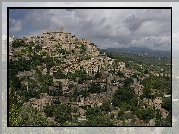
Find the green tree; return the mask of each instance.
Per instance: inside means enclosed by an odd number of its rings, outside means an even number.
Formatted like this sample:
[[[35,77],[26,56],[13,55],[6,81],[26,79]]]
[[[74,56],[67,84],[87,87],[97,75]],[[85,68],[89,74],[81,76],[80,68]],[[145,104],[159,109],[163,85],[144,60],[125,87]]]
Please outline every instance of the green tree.
[[[148,97],[148,104],[149,102],[149,98],[151,98],[151,94],[152,92],[150,88],[148,87],[144,87],[143,90],[143,92],[146,97],[147,99]]]
[[[42,47],[39,45],[35,45],[35,48],[34,48],[36,52],[38,52],[42,50]]]
[[[90,116],[90,118],[82,124],[79,125],[83,126],[113,126],[113,124],[111,120],[110,121],[110,116],[108,115],[101,115],[97,116]]]
[[[119,70],[117,73],[118,76],[123,77],[124,75],[124,73],[123,73]]]
[[[86,50],[86,48],[84,44],[82,44],[81,47],[82,52],[85,52]]]
[[[148,74],[149,73],[148,69],[145,69],[144,74]]]
[[[54,77],[57,79],[62,79],[66,78],[66,77],[65,73],[64,75],[61,69],[59,67],[57,71],[54,75]]]
[[[55,126],[57,125],[53,122],[49,122],[51,121],[47,120],[47,118],[42,115],[39,111],[35,109],[31,106],[23,106],[21,109],[20,114],[22,118],[23,124],[22,126]]]
[[[114,95],[113,96],[112,102],[113,106],[120,106],[120,103],[123,102],[131,103],[131,101],[134,97],[134,92],[132,88],[128,87],[119,87],[119,89],[115,91]]]
[[[81,95],[86,98],[88,95],[89,97],[89,93],[87,89],[84,89],[79,91],[79,95]]]
[[[102,75],[100,71],[99,70],[99,65],[98,68],[97,72],[95,76],[95,78],[101,78],[101,74]]]
[[[43,76],[43,83],[48,86],[52,86],[53,84],[53,77],[51,75],[47,74]]]
[[[55,120],[61,124],[62,124],[69,120],[70,118],[70,110],[71,112],[70,108],[62,104],[58,104],[57,106],[56,104],[56,107],[53,112],[53,117],[55,117]]]
[[[96,83],[92,82],[88,88],[88,91],[91,93],[100,93],[101,92],[101,88],[100,83]]]
[[[59,82],[58,90],[57,91],[56,95],[58,96],[62,96],[63,95],[62,86],[62,82]]]
[[[91,108],[88,108],[86,112],[87,118],[89,118],[89,119],[93,116],[97,116],[95,117],[102,115],[102,112],[100,108],[98,107],[93,107],[95,108],[89,107]]]
[[[102,111],[108,112],[111,111],[110,105],[110,101],[105,101],[107,102],[103,102],[101,107]]]
[[[19,102],[15,92],[15,88],[12,83],[12,80],[10,80],[9,87],[10,87],[9,90],[10,90],[9,97],[9,116],[8,114],[9,118],[9,126],[22,126],[23,122],[21,121],[23,120],[20,114],[19,115],[20,109],[22,106],[21,102],[20,104]]]
[[[23,47],[24,45],[24,47],[28,45],[21,39],[20,40],[16,40],[12,41],[12,47],[14,48]]]
[[[44,107],[44,111],[47,117],[52,117],[53,116],[53,112],[55,108],[56,107],[52,105],[48,105]]]
[[[169,111],[171,111],[171,107],[172,109],[171,104],[171,97],[164,97],[162,100],[162,107]]]
[[[45,59],[44,63],[46,63],[47,71],[49,72],[51,68],[55,65],[53,61],[53,58],[49,56],[48,55]]]
[[[154,109],[150,108],[146,109],[138,108],[139,109],[135,109],[137,110],[133,112],[137,115],[137,117],[142,120],[144,120],[147,124],[149,121],[149,120],[155,117],[156,117],[156,111]]]
[[[124,81],[124,86],[126,87],[131,85],[129,84],[133,84],[134,80],[133,82],[133,79],[129,78],[126,78]]]
[[[15,90],[16,90],[20,89],[21,85],[21,81],[19,79],[16,75],[10,75],[10,79]]]
[[[47,54],[46,50],[40,50],[40,54],[41,56],[45,56]]]

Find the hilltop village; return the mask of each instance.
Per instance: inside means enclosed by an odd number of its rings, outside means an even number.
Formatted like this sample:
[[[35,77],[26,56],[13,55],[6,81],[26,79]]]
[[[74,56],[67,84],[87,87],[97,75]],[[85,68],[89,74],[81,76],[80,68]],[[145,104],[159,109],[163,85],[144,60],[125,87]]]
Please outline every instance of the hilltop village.
[[[62,126],[155,126],[168,119],[171,111],[163,102],[164,98],[170,98],[170,89],[166,88],[170,85],[163,87],[156,84],[153,78],[161,76],[154,76],[151,72],[147,71],[144,73],[134,69],[129,69],[124,62],[108,57],[107,53],[101,52],[94,43],[91,42],[90,39],[79,39],[74,35],[66,31],[62,28],[60,31],[54,32],[46,31],[42,36],[24,37],[20,39],[14,37],[14,41],[9,44],[9,66],[10,80],[11,87],[16,85],[21,90],[16,90],[16,92],[19,102],[26,106],[31,106],[42,113],[42,115],[46,117],[57,125]],[[165,75],[163,79],[171,79],[169,75]],[[149,85],[152,80],[155,85]],[[161,90],[157,88],[165,88]]]

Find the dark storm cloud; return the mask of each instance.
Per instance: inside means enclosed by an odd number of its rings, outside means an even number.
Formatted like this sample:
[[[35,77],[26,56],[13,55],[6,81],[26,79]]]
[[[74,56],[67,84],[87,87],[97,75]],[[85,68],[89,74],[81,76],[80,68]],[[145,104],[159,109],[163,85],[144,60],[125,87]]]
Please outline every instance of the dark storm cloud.
[[[103,17],[100,22],[100,24],[102,24],[107,20],[105,19],[107,18]]]
[[[126,25],[130,28],[128,29],[132,32],[134,32],[139,29],[143,21],[140,19],[138,17],[137,19],[133,13],[132,15],[128,17],[124,20],[124,25],[126,22]]]

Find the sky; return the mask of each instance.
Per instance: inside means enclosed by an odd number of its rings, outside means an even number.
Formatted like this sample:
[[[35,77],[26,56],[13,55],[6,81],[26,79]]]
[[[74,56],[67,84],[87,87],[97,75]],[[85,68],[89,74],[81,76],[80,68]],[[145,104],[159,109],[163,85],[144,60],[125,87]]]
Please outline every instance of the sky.
[[[155,50],[171,50],[171,9],[77,9],[73,10],[59,9],[14,9],[10,10],[9,21],[9,31],[11,36],[21,37],[26,36],[42,35],[42,32],[49,31],[58,31],[63,27],[66,31],[71,33],[79,39],[84,38],[89,38],[93,42],[100,48],[104,49],[109,48],[136,47],[146,47]],[[173,11],[179,11],[176,5],[179,3],[154,3],[140,3],[136,4],[130,3],[108,3],[108,5],[104,3],[99,6],[117,6],[121,5],[122,7],[127,6],[133,6],[137,5],[146,7],[159,6],[169,7],[174,6]],[[43,3],[36,3],[36,7],[43,6],[48,6],[52,7],[61,6],[73,7],[78,6],[95,6],[99,5],[97,2],[95,5],[92,3],[87,4],[75,3],[49,3],[45,2]],[[179,31],[173,28],[173,37],[176,39],[172,42],[179,49],[178,45],[179,41]],[[34,6],[33,2],[31,3],[27,3],[23,2],[22,5],[17,3],[12,6]],[[173,24],[179,28],[179,25],[176,23],[179,22],[179,18],[173,15]],[[6,9],[2,8],[3,17],[7,14],[4,10]],[[4,3],[5,7],[11,5],[11,3]],[[7,25],[4,20],[3,26]]]

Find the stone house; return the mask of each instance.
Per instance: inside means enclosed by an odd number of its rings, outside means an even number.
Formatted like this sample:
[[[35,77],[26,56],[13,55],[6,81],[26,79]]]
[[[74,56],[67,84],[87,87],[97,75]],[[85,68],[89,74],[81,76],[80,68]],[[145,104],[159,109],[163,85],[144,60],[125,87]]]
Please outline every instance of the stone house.
[[[139,96],[143,94],[143,90],[144,86],[142,85],[138,85],[140,84],[136,85],[134,90],[136,95],[137,93]]]
[[[52,94],[58,91],[58,87],[53,86],[49,86],[49,94]]]
[[[162,108],[160,110],[162,117],[162,118],[166,118],[167,117],[169,113],[166,109]]]
[[[69,90],[68,85],[63,85],[62,88],[63,94],[69,94]]]
[[[161,109],[162,101],[162,97],[156,97],[153,101],[153,105],[155,108],[156,109]]]
[[[114,118],[117,118],[118,117],[119,109],[117,110],[113,110],[110,112],[108,113],[110,114],[114,114]]]
[[[89,45],[91,43],[90,39],[80,39],[82,40],[77,40],[80,42],[85,45]]]
[[[77,121],[80,122],[86,121],[86,119],[87,121],[86,116],[80,116]]]
[[[76,85],[77,89],[78,90],[82,90],[86,88],[87,88],[88,85],[86,84],[78,84]]]
[[[133,72],[129,70],[124,70],[125,74],[123,75],[128,78],[132,76],[133,74]],[[122,71],[123,71],[123,70],[122,69]]]
[[[17,77],[19,77],[19,79],[23,78],[24,76],[29,77],[33,77],[31,76],[35,75],[35,71],[33,70],[31,71],[18,71]]]
[[[118,62],[118,69],[121,71],[125,69],[125,63],[123,62]]]
[[[40,111],[43,111],[44,106],[48,105],[52,105],[53,101],[53,96],[48,96],[48,94],[46,93],[41,93],[40,95],[40,99],[31,98],[28,103],[28,104],[33,105],[31,106]]]
[[[116,86],[112,86],[108,87],[113,90],[111,91],[114,92],[119,89],[118,88],[117,86]]]
[[[62,104],[67,105],[69,105],[70,104],[69,97],[61,96],[59,96],[59,100]]]
[[[60,81],[62,84],[63,85],[67,85],[69,81],[68,79],[57,79],[53,78],[53,82],[58,85]]]
[[[69,43],[62,43],[62,49],[64,49],[68,51],[72,50],[71,49],[71,44]]]

